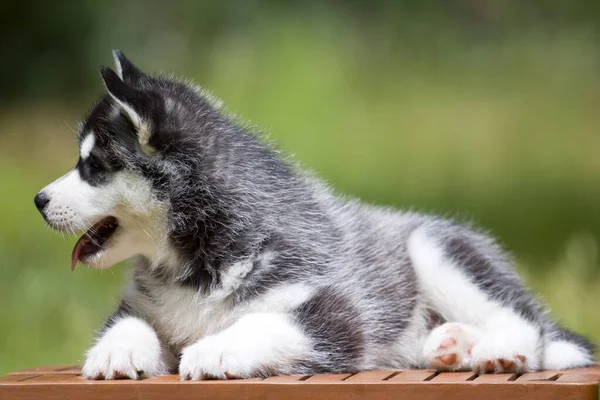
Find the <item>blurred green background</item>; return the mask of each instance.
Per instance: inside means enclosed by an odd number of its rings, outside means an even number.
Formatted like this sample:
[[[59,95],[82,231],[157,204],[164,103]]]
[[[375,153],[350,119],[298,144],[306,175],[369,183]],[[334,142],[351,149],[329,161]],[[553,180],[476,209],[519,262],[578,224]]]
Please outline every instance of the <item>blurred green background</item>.
[[[271,139],[341,191],[373,203],[440,213],[473,222],[493,233],[514,255],[520,272],[549,305],[563,324],[600,342],[600,282],[598,253],[600,220],[600,1],[441,0],[437,1],[190,1],[61,1],[45,2],[8,0],[0,4],[0,194],[0,373],[36,365],[80,362],[92,336],[117,301],[131,265],[125,264],[106,271],[69,270],[70,252],[76,238],[59,235],[47,229],[33,204],[34,193],[72,167],[77,160],[75,125],[103,89],[97,68],[103,64],[112,65],[111,48],[120,48],[142,69],[171,71],[194,80],[223,99],[231,111],[266,129]]]

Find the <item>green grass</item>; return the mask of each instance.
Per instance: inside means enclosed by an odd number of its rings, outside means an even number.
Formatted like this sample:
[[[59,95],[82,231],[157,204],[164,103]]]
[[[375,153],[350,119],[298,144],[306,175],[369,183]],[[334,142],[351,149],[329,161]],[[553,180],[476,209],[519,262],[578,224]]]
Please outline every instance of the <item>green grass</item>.
[[[519,269],[565,325],[600,341],[600,278],[598,272],[598,236],[600,232],[600,135],[600,96],[599,63],[595,43],[581,32],[566,32],[551,41],[534,33],[478,44],[467,44],[448,33],[445,41],[405,43],[381,39],[369,42],[339,21],[309,25],[301,17],[258,28],[246,37],[226,37],[210,51],[205,50],[202,73],[191,67],[188,73],[225,100],[231,110],[264,127],[271,139],[339,190],[375,203],[431,211],[472,220],[494,233],[515,255]],[[72,274],[69,269],[70,252],[75,238],[65,238],[48,230],[33,206],[33,197],[40,188],[73,166],[77,155],[72,128],[88,106],[70,107],[60,101],[5,108],[0,119],[0,296],[3,306],[0,310],[0,373],[33,365],[79,362],[94,333],[113,307],[126,280],[128,268],[125,264],[103,272],[79,268]],[[150,57],[139,61],[140,66],[159,65],[168,70],[167,61]],[[98,80],[98,92],[102,86],[94,70],[89,78]]]

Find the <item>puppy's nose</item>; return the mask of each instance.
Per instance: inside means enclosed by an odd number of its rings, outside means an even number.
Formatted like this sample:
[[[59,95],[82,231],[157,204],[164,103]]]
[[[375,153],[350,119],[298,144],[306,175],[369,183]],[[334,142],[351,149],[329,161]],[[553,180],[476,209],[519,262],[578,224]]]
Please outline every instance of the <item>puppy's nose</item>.
[[[34,202],[39,211],[42,212],[44,208],[50,200],[50,199],[44,192],[40,192],[34,197]]]

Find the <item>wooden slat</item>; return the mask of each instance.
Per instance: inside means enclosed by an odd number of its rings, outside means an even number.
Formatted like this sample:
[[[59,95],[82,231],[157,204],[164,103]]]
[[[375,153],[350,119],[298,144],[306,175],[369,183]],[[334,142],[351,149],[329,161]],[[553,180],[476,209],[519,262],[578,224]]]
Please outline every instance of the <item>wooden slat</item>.
[[[367,382],[382,381],[398,372],[394,370],[375,370],[373,371],[367,371],[358,373],[349,377],[344,381],[348,382]]]
[[[171,374],[169,375],[165,375],[146,379],[142,380],[142,382],[147,383],[153,383],[172,382],[170,383],[183,382],[180,379],[179,375],[175,374]]]
[[[424,382],[429,380],[438,374],[434,371],[428,370],[406,370],[408,371],[403,371],[387,380],[387,382],[405,383],[409,383]]]
[[[343,373],[345,374],[325,374],[312,376],[305,380],[304,382],[314,383],[315,382],[337,382],[342,381],[347,378],[351,376],[353,374],[347,373]]]
[[[600,377],[600,365],[596,365],[598,366],[588,368],[584,368],[570,369],[562,371],[562,372],[567,373],[574,373],[586,375],[595,375]]]
[[[273,383],[297,383],[307,378],[307,376],[301,375],[292,375],[288,376],[276,376],[270,377],[265,379],[264,382]]]
[[[435,376],[430,382],[443,383],[459,383],[474,380],[477,376],[477,374],[473,372],[454,372],[452,373],[448,372],[444,372]]]
[[[70,366],[63,369],[60,369],[52,373],[55,374],[69,374],[80,375],[81,373],[81,368],[78,366]]]
[[[85,385],[129,385],[136,382],[143,382],[142,380],[120,379],[107,380],[103,379],[94,380],[85,378],[80,375],[71,375],[66,379],[55,383],[60,384]]]
[[[77,365],[59,365],[57,366],[47,366],[41,367],[22,370],[10,373],[9,375],[16,375],[47,374],[64,374],[62,373],[71,374],[80,374],[80,367]]]
[[[136,383],[139,384],[188,384],[192,383],[213,384],[218,384],[222,385],[233,384],[248,383],[263,382],[262,378],[239,379],[223,380],[212,380],[190,381],[192,380],[181,381],[178,375],[172,374],[147,379],[135,380],[125,378],[113,380],[106,380],[102,379],[96,380],[90,380],[78,375],[72,375],[62,382],[64,383],[77,384],[94,384],[98,385],[115,384],[119,384],[128,385]]]
[[[22,374],[18,375],[11,375],[3,377],[0,377],[0,384],[5,383],[15,382],[19,382],[30,379],[40,376],[41,375],[35,374]]]
[[[576,373],[566,373],[562,375],[557,379],[557,382],[564,382],[581,383],[592,382],[596,383],[598,382],[598,378],[596,376],[592,375],[588,375]]]
[[[58,382],[70,379],[71,378],[76,376],[77,375],[57,374],[43,374],[28,380],[28,384],[39,383],[43,382],[47,383],[51,383]]]
[[[474,379],[474,382],[479,383],[497,383],[508,382],[516,380],[517,376],[516,374],[483,374]]]
[[[551,380],[555,380],[563,372],[554,370],[548,370],[544,371],[537,372],[524,374],[517,378],[517,381],[522,382],[522,381]]]

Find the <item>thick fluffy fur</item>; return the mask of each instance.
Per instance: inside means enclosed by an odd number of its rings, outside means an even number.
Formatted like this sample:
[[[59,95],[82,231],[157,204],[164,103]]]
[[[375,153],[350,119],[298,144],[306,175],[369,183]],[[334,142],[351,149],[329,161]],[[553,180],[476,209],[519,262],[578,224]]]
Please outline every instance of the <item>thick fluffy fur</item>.
[[[118,74],[107,68],[101,70],[108,93],[93,108],[79,128],[80,158],[74,169],[39,193],[36,203],[50,225],[62,231],[83,231],[106,216],[117,217],[119,228],[98,253],[79,260],[99,269],[136,255],[138,259],[133,278],[116,312],[110,317],[87,356],[83,371],[87,378],[143,377],[178,371],[182,379],[222,378],[351,371],[381,368],[410,368],[431,366],[443,370],[467,369],[482,372],[526,371],[584,366],[593,362],[593,349],[586,339],[558,327],[522,283],[500,248],[490,238],[465,226],[436,217],[383,209],[336,197],[325,185],[301,172],[220,109],[220,105],[197,88],[169,78],[145,74],[132,65],[119,51],[115,51]]]

